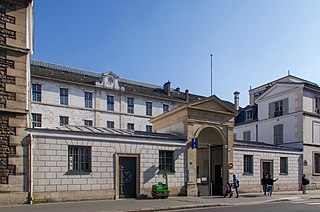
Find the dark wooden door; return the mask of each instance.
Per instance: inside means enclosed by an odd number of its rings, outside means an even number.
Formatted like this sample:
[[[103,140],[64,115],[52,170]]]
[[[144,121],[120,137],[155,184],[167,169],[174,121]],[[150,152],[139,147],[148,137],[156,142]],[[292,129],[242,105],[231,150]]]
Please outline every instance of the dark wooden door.
[[[272,162],[268,161],[263,161],[262,164],[262,174],[261,172],[262,176],[264,174],[268,175],[271,174],[272,176]]]
[[[221,195],[223,192],[223,188],[222,171],[222,166],[220,165],[216,165],[215,168],[215,177],[214,190],[214,194],[212,195]]]
[[[119,160],[119,194],[120,198],[135,198],[136,196],[136,158],[134,157],[120,157]]]

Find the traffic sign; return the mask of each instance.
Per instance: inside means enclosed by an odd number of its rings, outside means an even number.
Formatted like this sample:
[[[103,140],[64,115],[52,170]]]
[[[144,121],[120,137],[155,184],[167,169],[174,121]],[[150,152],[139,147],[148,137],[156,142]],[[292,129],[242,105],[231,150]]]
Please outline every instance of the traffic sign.
[[[230,162],[228,165],[229,169],[233,169],[233,165],[234,167],[233,163]]]

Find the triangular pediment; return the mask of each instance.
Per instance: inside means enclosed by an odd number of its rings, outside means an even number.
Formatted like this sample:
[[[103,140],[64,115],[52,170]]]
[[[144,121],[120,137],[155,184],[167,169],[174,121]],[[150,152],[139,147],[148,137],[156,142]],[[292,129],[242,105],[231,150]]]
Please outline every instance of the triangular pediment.
[[[190,104],[190,107],[207,110],[212,111],[228,113],[232,113],[235,114],[236,112],[232,103],[224,101],[215,96],[212,96],[192,104]]]
[[[256,100],[256,103],[263,101],[264,99],[273,98],[277,96],[278,96],[291,92],[296,89],[304,86],[303,85],[302,83],[276,83],[268,90]]]

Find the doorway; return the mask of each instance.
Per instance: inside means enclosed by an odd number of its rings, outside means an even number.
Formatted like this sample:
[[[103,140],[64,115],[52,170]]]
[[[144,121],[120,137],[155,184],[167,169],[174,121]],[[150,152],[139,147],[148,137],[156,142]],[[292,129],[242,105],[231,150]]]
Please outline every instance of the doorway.
[[[137,158],[135,157],[119,157],[119,197],[122,198],[135,198],[136,196],[136,183],[137,177],[136,166]]]
[[[273,175],[273,164],[272,160],[261,160],[261,177],[263,177],[263,175],[269,175],[269,174]]]

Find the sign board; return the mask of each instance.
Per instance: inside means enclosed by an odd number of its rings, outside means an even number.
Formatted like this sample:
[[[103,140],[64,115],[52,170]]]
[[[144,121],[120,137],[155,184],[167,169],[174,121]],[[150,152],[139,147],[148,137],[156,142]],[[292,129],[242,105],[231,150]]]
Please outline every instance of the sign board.
[[[233,163],[229,163],[228,165],[229,169],[233,169]]]

